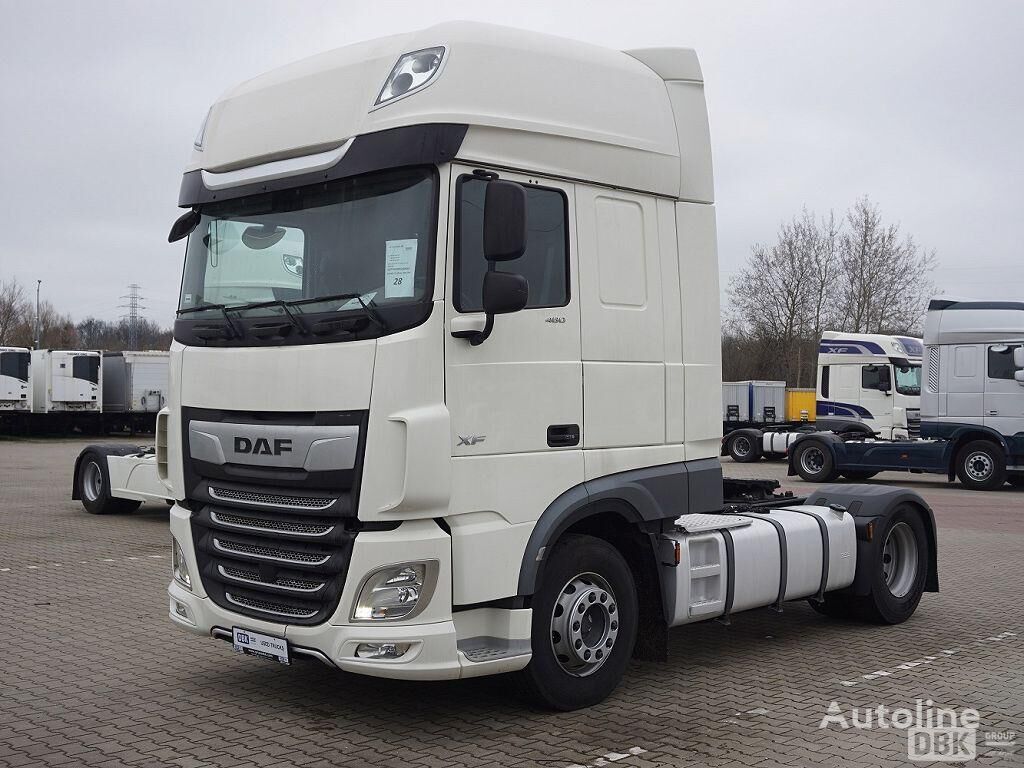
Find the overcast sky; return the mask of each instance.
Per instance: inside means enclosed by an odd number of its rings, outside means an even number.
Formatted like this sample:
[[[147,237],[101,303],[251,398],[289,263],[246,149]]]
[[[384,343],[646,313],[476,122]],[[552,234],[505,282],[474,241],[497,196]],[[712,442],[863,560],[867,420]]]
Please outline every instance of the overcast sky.
[[[613,47],[694,46],[701,58],[710,110],[723,284],[742,264],[753,242],[772,240],[779,222],[806,206],[814,211],[843,210],[864,193],[940,259],[935,279],[947,294],[1024,299],[1021,216],[1024,175],[1024,2],[653,2],[349,2],[71,2],[0,0],[0,104],[0,221],[0,281],[15,277],[32,288],[42,278],[44,297],[77,319],[90,315],[114,320],[129,282],[141,283],[150,319],[170,324],[179,286],[183,246],[166,244],[184,165],[197,129],[210,104],[228,87],[279,65],[349,43],[459,18],[530,28]]]

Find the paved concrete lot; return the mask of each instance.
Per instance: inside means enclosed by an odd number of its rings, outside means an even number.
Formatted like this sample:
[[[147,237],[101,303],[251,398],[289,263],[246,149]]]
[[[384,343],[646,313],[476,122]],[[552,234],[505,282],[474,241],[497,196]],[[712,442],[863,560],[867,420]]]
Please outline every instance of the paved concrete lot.
[[[867,708],[914,709],[917,705],[980,711],[977,764],[1024,764],[1024,531],[1024,492],[971,493],[929,477],[880,476],[878,480],[912,485],[933,505],[939,525],[941,594],[926,594],[915,617],[899,627],[864,626],[827,620],[803,603],[788,605],[781,616],[767,610],[736,616],[729,627],[713,623],[672,631],[668,664],[634,662],[615,696],[591,710],[562,714],[531,710],[513,697],[504,679],[414,684],[358,677],[305,661],[286,668],[233,653],[228,644],[179,632],[166,619],[169,541],[165,506],[147,506],[128,516],[92,517],[70,499],[71,467],[83,441],[0,441],[0,614],[3,630],[0,681],[0,765],[193,766],[564,766],[906,765],[907,731],[897,728],[818,728],[831,707],[851,723],[855,707],[862,722]],[[809,487],[778,464],[736,465],[726,461],[727,475],[777,478],[798,495]],[[1017,748],[996,745],[996,731],[1016,731]]]

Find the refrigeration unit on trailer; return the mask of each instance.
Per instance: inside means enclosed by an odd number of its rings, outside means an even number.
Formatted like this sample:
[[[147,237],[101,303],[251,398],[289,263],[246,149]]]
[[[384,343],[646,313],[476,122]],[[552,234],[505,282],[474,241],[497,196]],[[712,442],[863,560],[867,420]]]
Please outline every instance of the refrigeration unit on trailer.
[[[156,415],[166,403],[169,392],[169,351],[126,351],[121,352],[105,352],[102,359],[103,379],[103,404],[104,420],[106,428],[122,428],[153,431]]]
[[[32,391],[30,381],[30,368],[31,352],[28,348],[0,346],[0,418],[21,416],[30,412],[32,407]]]
[[[102,386],[101,353],[97,351],[33,350],[31,354],[31,378],[33,391],[32,410],[33,414],[60,414],[71,415],[100,414],[102,406],[101,390]]]
[[[389,678],[448,679],[511,672],[547,706],[569,710],[599,702],[617,685],[631,656],[664,659],[667,628],[804,598],[826,613],[894,624],[912,615],[924,590],[937,590],[934,526],[929,508],[916,494],[895,488],[822,488],[806,500],[774,497],[762,482],[724,483],[719,462],[721,384],[718,274],[709,133],[700,66],[693,50],[661,48],[619,52],[540,34],[471,23],[445,23],[429,29],[343,48],[255,78],[226,94],[209,112],[183,179],[173,239],[188,237],[167,407],[158,416],[155,454],[99,458],[101,496],[111,464],[152,467],[170,498],[173,565],[168,614],[177,626],[280,662],[309,657],[348,671]]]
[[[946,474],[951,481],[956,477],[968,488],[983,490],[1000,488],[1006,483],[1024,485],[1024,302],[957,300],[939,298],[931,300],[926,320],[921,417],[921,440],[893,442],[826,435],[802,436],[792,447],[790,472],[812,481],[829,482],[839,474],[861,480],[885,469]]]
[[[791,421],[772,427],[764,425],[741,425],[731,430],[727,422],[721,452],[740,462],[756,461],[761,458],[784,458],[797,439],[810,432],[834,432],[846,435],[877,436],[889,440],[913,439],[920,436],[920,412],[922,339],[910,337],[824,331],[820,342],[817,364],[816,416],[813,424]]]

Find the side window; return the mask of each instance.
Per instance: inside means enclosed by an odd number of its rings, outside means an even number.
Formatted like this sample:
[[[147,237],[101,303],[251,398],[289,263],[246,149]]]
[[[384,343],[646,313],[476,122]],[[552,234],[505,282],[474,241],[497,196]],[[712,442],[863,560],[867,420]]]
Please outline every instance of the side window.
[[[881,380],[878,366],[872,365],[862,366],[862,389],[866,389],[877,390]]]
[[[996,347],[989,347],[987,363],[988,377],[991,379],[996,379],[1013,380],[1016,369],[1013,360],[1013,355],[1016,345],[1008,346],[1004,345],[1000,345]]]
[[[558,190],[527,185],[527,247],[522,257],[511,261],[496,264],[496,270],[521,274],[529,281],[529,296],[526,309],[565,306],[569,300],[568,282],[567,203],[565,196]],[[457,180],[456,201],[456,227],[453,305],[458,312],[482,312],[482,281],[489,264],[483,256],[483,215],[486,180],[464,174]]]

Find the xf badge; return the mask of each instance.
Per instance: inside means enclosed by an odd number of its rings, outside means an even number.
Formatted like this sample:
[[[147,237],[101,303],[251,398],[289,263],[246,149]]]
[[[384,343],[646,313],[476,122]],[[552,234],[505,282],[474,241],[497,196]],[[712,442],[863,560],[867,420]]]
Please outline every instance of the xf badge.
[[[477,435],[473,435],[471,436],[458,436],[458,446],[474,446],[484,442],[487,436]]]

